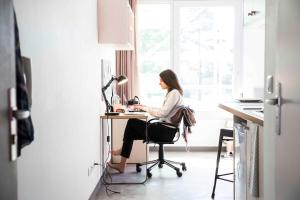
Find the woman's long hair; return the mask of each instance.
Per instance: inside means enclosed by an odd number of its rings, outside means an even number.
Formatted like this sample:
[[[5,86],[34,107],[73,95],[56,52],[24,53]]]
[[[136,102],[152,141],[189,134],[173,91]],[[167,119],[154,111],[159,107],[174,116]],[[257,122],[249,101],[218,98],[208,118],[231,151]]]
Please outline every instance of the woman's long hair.
[[[178,79],[176,75],[172,70],[168,69],[163,71],[159,74],[160,77],[163,81],[168,87],[168,92],[169,92],[174,89],[177,89],[179,91],[181,95],[183,95],[183,91],[179,83]]]

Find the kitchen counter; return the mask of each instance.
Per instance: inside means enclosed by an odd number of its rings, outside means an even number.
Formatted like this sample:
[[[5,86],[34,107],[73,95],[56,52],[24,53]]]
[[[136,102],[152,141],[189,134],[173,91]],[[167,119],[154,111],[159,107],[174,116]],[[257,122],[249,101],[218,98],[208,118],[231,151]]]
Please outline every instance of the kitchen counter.
[[[234,115],[239,117],[243,119],[251,121],[259,125],[263,126],[263,120],[264,116],[263,111],[263,103],[244,103],[236,101],[236,102],[221,103],[220,102],[219,107],[233,114]]]
[[[233,101],[226,103],[220,103],[218,107],[233,114],[233,120],[234,124],[233,128],[234,132],[234,160],[233,158],[234,166],[234,200],[260,200],[264,199],[263,176],[263,165],[264,161],[263,154],[263,120],[264,116],[263,111],[263,103],[256,103]]]

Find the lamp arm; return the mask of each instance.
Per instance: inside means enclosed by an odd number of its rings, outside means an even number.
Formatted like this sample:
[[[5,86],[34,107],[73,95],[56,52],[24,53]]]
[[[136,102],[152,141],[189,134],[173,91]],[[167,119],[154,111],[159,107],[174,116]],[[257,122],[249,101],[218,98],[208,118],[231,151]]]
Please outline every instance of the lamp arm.
[[[107,113],[112,111],[112,107],[108,100],[107,99],[105,92],[106,89],[103,87],[102,90],[102,94],[104,98],[106,106],[106,111]]]
[[[116,80],[116,77],[112,76],[112,77],[108,83],[102,88],[102,94],[104,98],[106,106],[106,110],[107,114],[108,112],[112,112],[113,110],[112,106],[111,105],[107,99],[105,92],[114,80]]]
[[[115,79],[116,81],[116,77],[113,76],[110,80],[102,89],[102,92],[104,90],[105,91],[111,84]]]

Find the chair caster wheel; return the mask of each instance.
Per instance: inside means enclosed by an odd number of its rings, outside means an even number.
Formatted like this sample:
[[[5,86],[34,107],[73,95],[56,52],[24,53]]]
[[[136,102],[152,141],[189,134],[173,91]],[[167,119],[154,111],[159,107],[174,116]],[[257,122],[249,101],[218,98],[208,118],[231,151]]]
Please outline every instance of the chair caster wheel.
[[[214,192],[211,196],[211,197],[213,200],[215,196]]]
[[[150,178],[152,177],[152,173],[148,172],[150,173],[147,173],[147,177]]]
[[[150,178],[152,177],[152,173],[148,170],[147,171],[147,177]]]
[[[158,164],[159,169],[160,168],[163,168],[163,164]]]
[[[136,172],[139,173],[142,171],[141,166],[140,168],[141,165],[140,164],[136,164]]]
[[[181,177],[182,175],[183,174],[179,171],[176,172],[176,173],[178,177]]]
[[[182,171],[187,171],[187,169],[185,163],[180,164],[182,165]]]

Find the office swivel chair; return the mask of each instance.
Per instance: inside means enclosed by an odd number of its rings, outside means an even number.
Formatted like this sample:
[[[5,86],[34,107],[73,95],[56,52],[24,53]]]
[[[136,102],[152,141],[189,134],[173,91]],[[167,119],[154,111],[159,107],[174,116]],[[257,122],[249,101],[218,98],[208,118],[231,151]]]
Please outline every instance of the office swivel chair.
[[[141,163],[136,164],[136,170],[137,172],[141,172],[141,166],[144,165],[152,164],[151,166],[147,168],[147,177],[151,179],[152,175],[151,171],[154,166],[158,165],[159,168],[162,168],[164,164],[175,170],[178,177],[182,177],[182,173],[179,168],[174,165],[176,164],[181,166],[182,171],[187,171],[186,166],[184,162],[177,162],[165,159],[164,156],[164,145],[167,144],[173,144],[178,140],[180,136],[179,129],[179,125],[177,126],[173,124],[168,123],[159,121],[156,120],[158,119],[153,119],[149,121],[147,128],[148,131],[151,127],[151,126],[155,126],[159,125],[161,127],[159,131],[163,134],[164,134],[164,130],[170,132],[172,132],[173,136],[173,137],[167,140],[158,138],[147,139],[145,142],[149,144],[150,143],[158,144],[159,146],[158,155],[158,159]]]

